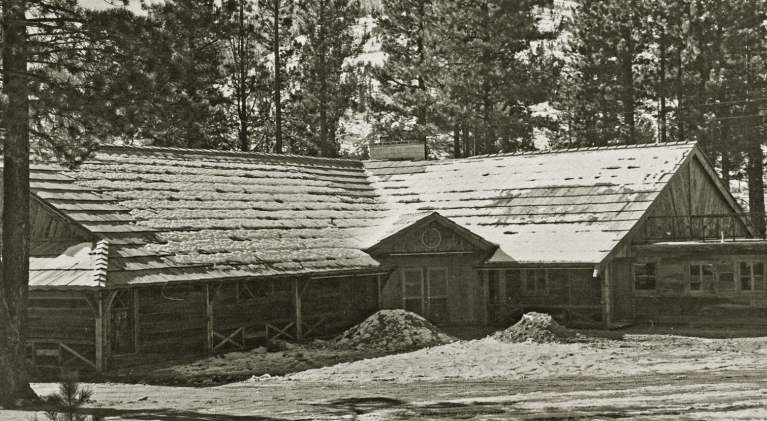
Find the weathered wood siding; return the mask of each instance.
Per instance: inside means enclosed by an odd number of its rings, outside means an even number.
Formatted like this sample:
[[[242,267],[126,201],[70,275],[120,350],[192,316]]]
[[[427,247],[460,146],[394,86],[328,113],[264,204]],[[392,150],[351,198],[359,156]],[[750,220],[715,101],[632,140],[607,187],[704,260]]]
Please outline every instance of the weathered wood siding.
[[[46,238],[50,238],[54,239],[61,238],[78,238],[78,233],[74,226],[62,217],[56,214],[50,209],[46,207],[36,200],[30,200],[30,237],[34,240],[38,240]]]
[[[310,282],[302,294],[302,319],[309,327],[317,326],[307,334],[307,328],[304,328],[304,336],[320,336],[337,333],[360,322],[378,310],[377,278],[373,276],[359,276],[355,277],[317,279]]]
[[[701,224],[701,220],[691,220],[687,218],[691,215],[716,215],[729,214],[736,211],[713,180],[697,156],[693,156],[688,163],[681,167],[672,177],[665,189],[654,202],[648,213],[650,219],[633,231],[633,243],[645,243],[648,235],[655,240],[664,232],[668,233],[668,240],[683,239],[693,233],[700,232],[701,228],[695,225],[691,231],[690,223]],[[726,228],[725,236],[735,235],[739,237],[747,237],[747,232],[744,224],[739,222],[733,229]],[[658,220],[653,217],[677,217]],[[724,223],[730,223],[734,220],[727,219]],[[713,218],[709,223],[717,223]]]
[[[203,352],[206,348],[206,320],[205,285],[168,285],[161,287],[139,288],[138,309],[139,352],[144,354],[161,353],[178,353]]]
[[[754,284],[752,290],[741,290],[741,281],[740,262],[754,262],[767,263],[767,255],[731,254],[713,254],[689,256],[671,254],[664,256],[638,257],[633,260],[640,263],[650,262],[656,264],[656,288],[652,290],[637,290],[634,284],[632,262],[628,260],[620,261],[621,277],[628,280],[633,287],[631,309],[635,321],[650,323],[710,325],[722,324],[743,325],[764,325],[767,321],[767,292],[763,275]],[[690,264],[709,263],[713,269],[714,275],[703,282],[699,290],[691,290],[690,282],[696,282],[696,277],[691,274]],[[727,282],[719,283],[720,275],[732,273],[733,283]]]
[[[44,291],[34,290],[29,292],[29,300],[27,304],[28,326],[28,354],[34,366],[59,366],[71,359],[65,366],[73,369],[92,368],[78,358],[72,359],[73,355],[67,351],[62,352],[60,344],[64,344],[91,361],[95,361],[96,346],[95,319],[95,310],[86,298],[85,293],[74,291]]]
[[[601,289],[600,279],[592,277],[593,269],[561,268],[545,268],[495,270],[499,275],[493,275],[491,271],[486,271],[486,277],[499,279],[499,287],[490,287],[490,322],[505,324],[514,320],[526,312],[537,311],[550,314],[566,324],[593,323],[600,321]],[[525,271],[529,273],[535,271],[546,278],[545,289],[528,290],[523,283],[526,279]],[[500,297],[493,297],[494,293]]]
[[[403,297],[403,268],[422,268],[425,274],[429,268],[447,268],[447,315],[440,321],[435,322],[445,324],[467,325],[483,323],[485,314],[484,299],[484,285],[482,279],[474,268],[481,260],[475,255],[450,255],[442,256],[401,256],[385,258],[381,258],[382,266],[396,268],[391,274],[382,291],[382,309],[399,309],[404,308]]]
[[[249,343],[260,342],[265,339],[265,327],[267,323],[273,323],[281,327],[293,320],[295,316],[294,305],[294,298],[291,280],[287,279],[279,280],[264,280],[237,282],[225,282],[211,285],[213,297],[213,331],[227,336],[238,329],[243,328],[244,339]],[[294,327],[291,332],[295,332]]]

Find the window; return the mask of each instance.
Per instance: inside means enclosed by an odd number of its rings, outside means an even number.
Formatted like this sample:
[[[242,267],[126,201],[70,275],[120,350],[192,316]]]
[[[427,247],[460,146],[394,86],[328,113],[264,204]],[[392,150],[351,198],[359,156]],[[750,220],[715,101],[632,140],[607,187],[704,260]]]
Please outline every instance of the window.
[[[735,282],[734,267],[732,262],[721,262],[717,264],[717,274],[718,278],[716,287],[718,292],[735,291]]]
[[[714,267],[713,263],[699,262],[694,262],[690,264],[689,281],[689,290],[692,292],[713,290],[714,280]]]
[[[764,290],[764,263],[761,261],[747,261],[739,263],[740,275],[740,291],[760,291]]]
[[[546,292],[547,286],[547,274],[545,269],[528,269],[524,271],[524,280],[523,285],[525,291],[533,292]]]
[[[635,286],[636,290],[656,290],[656,263],[634,263],[633,267]]]

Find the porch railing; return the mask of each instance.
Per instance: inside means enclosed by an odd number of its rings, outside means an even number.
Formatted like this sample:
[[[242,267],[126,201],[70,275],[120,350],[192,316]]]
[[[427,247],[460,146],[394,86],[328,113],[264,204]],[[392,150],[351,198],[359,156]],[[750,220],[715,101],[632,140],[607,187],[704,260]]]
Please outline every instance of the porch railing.
[[[652,216],[647,218],[642,227],[634,239],[634,243],[639,244],[662,242],[701,241],[733,241],[745,239],[767,239],[765,235],[765,213],[735,213],[727,214],[683,215],[675,216]]]

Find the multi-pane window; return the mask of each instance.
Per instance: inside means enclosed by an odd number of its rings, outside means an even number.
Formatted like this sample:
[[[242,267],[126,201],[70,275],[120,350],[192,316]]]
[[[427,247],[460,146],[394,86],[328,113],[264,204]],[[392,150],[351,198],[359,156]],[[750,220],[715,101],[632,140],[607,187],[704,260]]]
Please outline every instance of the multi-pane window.
[[[635,290],[656,290],[656,263],[635,263],[633,266],[634,280]]]
[[[739,263],[740,287],[740,291],[764,291],[764,263],[761,261],[744,261]]]
[[[714,267],[713,263],[699,262],[690,263],[689,290],[693,292],[712,289],[714,284]]]
[[[545,269],[526,269],[523,273],[524,279],[523,283],[525,291],[545,292],[547,289],[547,274]]]
[[[721,262],[717,264],[717,278],[718,276],[716,287],[718,292],[735,291],[735,280],[734,267],[732,262]]]

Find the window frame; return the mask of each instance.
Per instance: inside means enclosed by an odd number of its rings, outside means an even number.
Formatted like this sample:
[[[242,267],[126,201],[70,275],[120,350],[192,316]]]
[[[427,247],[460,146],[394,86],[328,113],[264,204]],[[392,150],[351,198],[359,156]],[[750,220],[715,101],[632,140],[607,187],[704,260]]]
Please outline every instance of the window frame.
[[[651,293],[657,291],[658,283],[658,262],[634,262],[631,264],[632,276],[632,287],[635,292],[644,293]],[[645,273],[647,265],[653,265],[653,276],[645,275],[639,275],[644,279],[648,279],[652,278],[652,288],[638,288],[637,284],[639,279],[637,273],[636,268],[641,265],[645,267]]]
[[[686,289],[689,293],[694,295],[710,293],[711,290],[707,290],[702,287],[705,285],[705,277],[710,276],[710,283],[713,287],[713,292],[718,292],[717,288],[718,278],[718,273],[716,269],[716,262],[710,261],[693,261],[688,263]],[[696,276],[699,285],[699,289],[692,289],[693,281],[693,276]],[[692,269],[694,266],[698,266],[699,273],[696,275],[692,275]],[[710,275],[705,275],[703,269],[707,266],[709,267]],[[657,281],[657,268],[656,270],[656,283]]]
[[[544,296],[548,295],[548,288],[549,284],[548,273],[548,268],[525,268],[521,270],[521,287],[522,285],[521,293],[525,296]],[[542,271],[544,284],[542,289],[539,287],[537,273],[538,271]],[[533,288],[528,288],[528,276],[530,273],[534,273],[534,281]]]
[[[759,293],[765,293],[765,264],[764,260],[737,260],[737,266],[738,276],[736,281],[737,287],[737,291],[748,294]],[[754,275],[754,264],[761,264],[762,268],[762,275]],[[760,277],[762,278],[762,289],[757,290],[755,286],[755,278]],[[750,287],[750,289],[743,289],[743,278],[748,278]],[[749,272],[746,276],[742,272],[742,264],[748,264]]]

